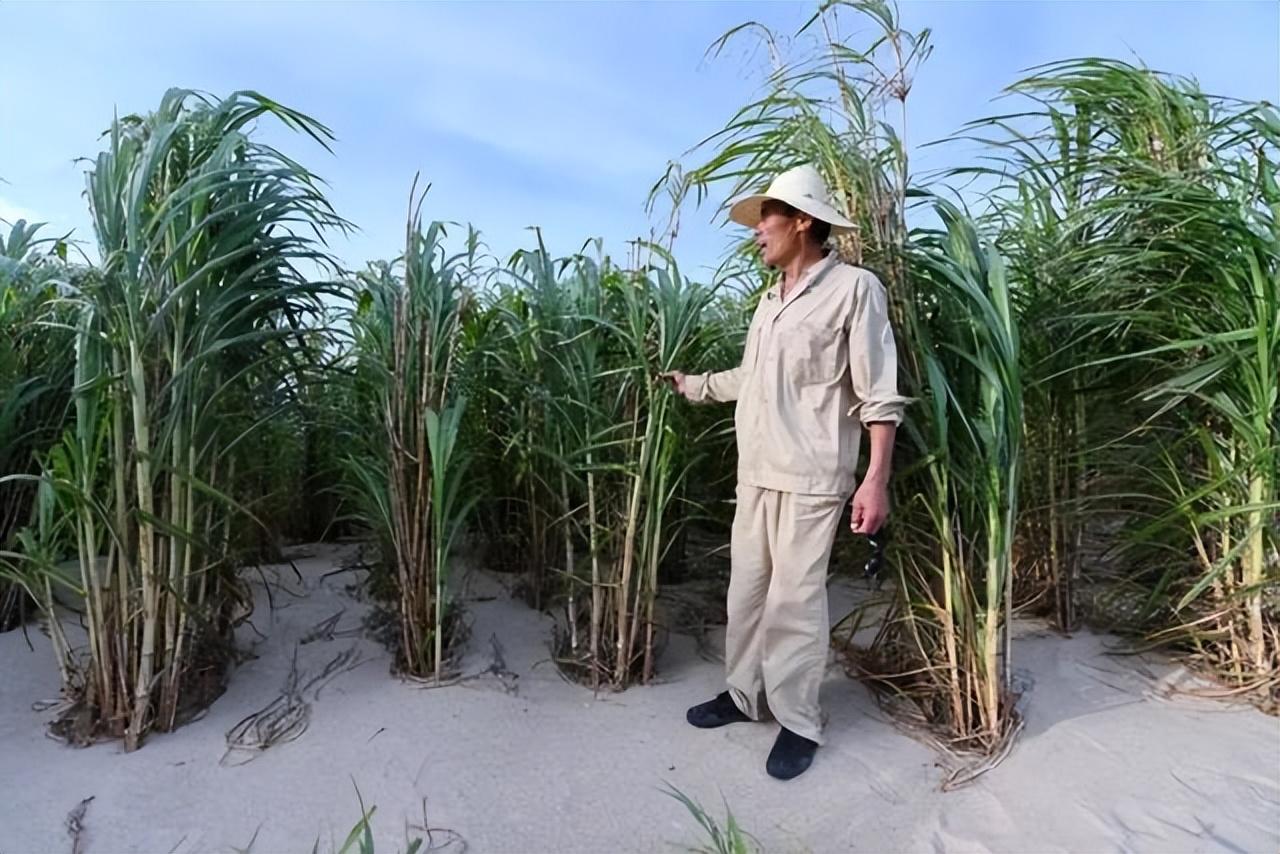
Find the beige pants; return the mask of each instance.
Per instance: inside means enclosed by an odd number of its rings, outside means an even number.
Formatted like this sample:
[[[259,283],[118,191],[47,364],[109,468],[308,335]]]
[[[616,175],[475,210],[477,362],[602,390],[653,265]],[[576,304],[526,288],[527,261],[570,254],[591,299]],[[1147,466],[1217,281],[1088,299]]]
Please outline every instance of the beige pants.
[[[847,507],[847,498],[782,492],[739,485],[732,533],[726,657],[727,682],[734,701],[743,712],[756,721],[764,715],[759,699],[763,692],[769,713],[784,727],[815,742],[822,742],[819,688],[824,675],[829,645],[829,620],[826,583],[828,564],[835,533]]]

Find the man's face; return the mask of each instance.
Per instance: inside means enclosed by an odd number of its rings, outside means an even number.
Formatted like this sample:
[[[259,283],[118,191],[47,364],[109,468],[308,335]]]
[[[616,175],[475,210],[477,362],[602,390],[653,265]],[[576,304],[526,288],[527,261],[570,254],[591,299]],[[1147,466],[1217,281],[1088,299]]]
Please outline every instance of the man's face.
[[[805,217],[783,203],[767,199],[761,207],[761,219],[755,228],[757,245],[761,252],[763,261],[767,266],[776,267],[782,266],[792,259],[802,248],[804,236],[801,224]]]

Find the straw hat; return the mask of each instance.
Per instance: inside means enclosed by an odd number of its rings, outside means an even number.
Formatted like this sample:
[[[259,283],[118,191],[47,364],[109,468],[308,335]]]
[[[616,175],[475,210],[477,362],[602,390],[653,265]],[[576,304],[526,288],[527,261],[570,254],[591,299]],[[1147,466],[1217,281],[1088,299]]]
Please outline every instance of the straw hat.
[[[730,220],[753,229],[762,218],[761,207],[766,200],[777,200],[830,225],[836,234],[854,229],[855,224],[840,214],[832,204],[830,191],[816,169],[808,165],[802,165],[782,173],[775,178],[765,192],[744,197],[733,203],[729,213]]]

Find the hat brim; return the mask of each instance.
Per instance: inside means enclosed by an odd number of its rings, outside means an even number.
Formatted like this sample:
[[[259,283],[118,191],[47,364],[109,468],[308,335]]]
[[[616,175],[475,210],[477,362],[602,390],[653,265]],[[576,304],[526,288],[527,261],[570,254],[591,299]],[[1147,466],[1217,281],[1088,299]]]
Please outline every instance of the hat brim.
[[[832,207],[810,199],[804,199],[799,202],[765,194],[755,194],[741,198],[733,203],[728,214],[731,221],[749,228],[755,228],[762,218],[761,210],[764,202],[771,200],[780,201],[816,219],[829,224],[833,233],[844,233],[856,228],[855,224],[840,214]]]

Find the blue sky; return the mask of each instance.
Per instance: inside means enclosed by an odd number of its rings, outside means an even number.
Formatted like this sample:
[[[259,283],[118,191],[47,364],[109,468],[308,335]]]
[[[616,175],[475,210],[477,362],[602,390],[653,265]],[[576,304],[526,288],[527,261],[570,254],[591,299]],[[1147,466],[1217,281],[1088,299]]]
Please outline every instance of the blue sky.
[[[602,237],[610,253],[625,256],[628,239],[647,236],[655,225],[643,209],[648,190],[664,169],[759,90],[764,57],[741,46],[712,61],[705,50],[724,30],[751,19],[785,33],[793,32],[814,10],[812,3],[368,3],[44,4],[0,1],[0,218],[34,217],[91,242],[79,157],[95,155],[113,112],[146,111],[173,85],[225,94],[237,88],[255,88],[330,125],[338,137],[332,156],[310,142],[270,132],[270,138],[330,182],[332,203],[361,230],[332,248],[349,265],[397,254],[413,173],[432,183],[427,217],[473,223],[499,256],[532,242],[528,226],[540,225],[552,250],[572,253],[591,237]],[[906,27],[932,27],[935,50],[911,94],[910,138],[915,145],[945,136],[967,120],[995,111],[992,99],[1025,68],[1056,59],[1087,55],[1139,58],[1152,67],[1195,77],[1208,92],[1280,102],[1280,1],[1141,2],[909,0],[900,6]],[[714,206],[686,212],[676,251],[687,273],[715,264],[733,234],[713,218]],[[916,159],[917,165],[941,165],[931,151]]]

